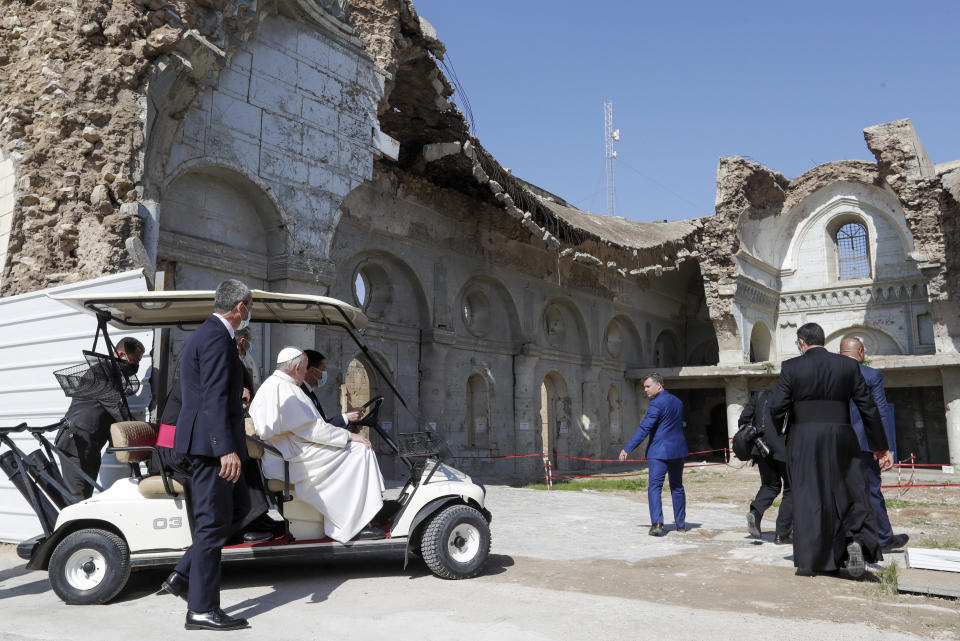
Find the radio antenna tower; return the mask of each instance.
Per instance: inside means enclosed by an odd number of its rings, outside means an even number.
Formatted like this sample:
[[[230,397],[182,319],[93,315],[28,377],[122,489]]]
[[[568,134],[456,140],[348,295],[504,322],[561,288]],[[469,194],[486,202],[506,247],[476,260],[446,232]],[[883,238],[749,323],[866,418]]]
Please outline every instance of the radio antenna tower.
[[[614,143],[620,140],[620,130],[613,130],[613,112],[612,101],[606,101],[604,104],[604,157],[606,173],[607,199],[607,214],[611,216],[616,216],[615,175],[614,162],[617,154],[614,148]]]

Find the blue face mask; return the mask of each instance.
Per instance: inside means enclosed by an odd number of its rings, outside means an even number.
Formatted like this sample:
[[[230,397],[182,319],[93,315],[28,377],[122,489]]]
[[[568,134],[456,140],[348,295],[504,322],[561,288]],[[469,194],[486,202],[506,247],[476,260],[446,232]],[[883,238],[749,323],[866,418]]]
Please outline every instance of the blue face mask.
[[[327,372],[326,370],[322,372],[321,376],[318,381],[317,384],[318,387],[323,386],[327,381]]]
[[[247,315],[246,319],[242,319],[239,324],[239,327],[237,327],[237,330],[241,330],[246,328],[249,326],[251,317],[252,317],[252,313],[248,307],[247,311]],[[243,305],[243,303],[240,304]]]

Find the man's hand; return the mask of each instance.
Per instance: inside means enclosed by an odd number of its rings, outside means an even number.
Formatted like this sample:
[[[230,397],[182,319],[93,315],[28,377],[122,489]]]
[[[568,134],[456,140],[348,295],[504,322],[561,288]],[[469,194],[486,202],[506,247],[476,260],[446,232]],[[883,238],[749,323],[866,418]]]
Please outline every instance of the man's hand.
[[[251,399],[251,393],[249,389],[243,387],[242,398],[242,404],[246,407],[250,405]]]
[[[349,438],[350,441],[356,442],[360,443],[364,445],[368,448],[372,449],[372,444],[367,438],[360,434],[356,433],[350,433]]]
[[[235,452],[231,452],[220,457],[221,465],[219,476],[235,484],[240,477],[241,467],[241,461],[239,457]]]
[[[628,454],[625,450],[621,450],[618,457],[620,461],[624,461],[628,458]]]
[[[344,415],[348,423],[356,423],[362,418],[364,414],[364,410],[361,408],[350,408]]]
[[[878,451],[874,452],[874,456],[881,471],[882,472],[889,470],[893,467],[893,463],[892,456],[889,450],[885,450],[883,451]]]

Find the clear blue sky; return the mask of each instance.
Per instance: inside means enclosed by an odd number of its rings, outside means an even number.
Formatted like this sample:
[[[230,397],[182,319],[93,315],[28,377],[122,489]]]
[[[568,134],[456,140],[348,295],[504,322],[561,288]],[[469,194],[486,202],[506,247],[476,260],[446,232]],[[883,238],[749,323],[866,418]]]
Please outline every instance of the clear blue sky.
[[[955,0],[896,2],[886,0],[685,2],[530,0],[414,0],[419,13],[435,26],[472,107],[478,139],[506,168],[581,208],[606,213],[602,136],[604,100],[613,100],[614,126],[621,130],[616,169],[617,215],[636,220],[681,219],[713,214],[716,163],[721,156],[744,155],[792,178],[823,162],[845,159],[874,160],[862,138],[863,127],[905,117],[911,118],[933,163],[960,159],[960,3]]]

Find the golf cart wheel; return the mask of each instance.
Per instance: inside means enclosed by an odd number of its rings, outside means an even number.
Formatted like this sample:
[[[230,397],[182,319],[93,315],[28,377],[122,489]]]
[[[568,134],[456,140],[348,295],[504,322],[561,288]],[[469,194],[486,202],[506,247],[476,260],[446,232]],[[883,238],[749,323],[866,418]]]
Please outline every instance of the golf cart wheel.
[[[49,580],[54,591],[66,604],[103,604],[117,595],[127,583],[131,572],[128,546],[122,538],[111,532],[100,529],[83,529],[66,536],[55,548],[49,563]]]
[[[433,574],[441,578],[452,579],[462,579],[474,577],[481,571],[487,560],[491,543],[489,524],[479,511],[470,506],[458,504],[447,507],[432,518],[423,533],[420,546],[420,552],[424,561]]]

